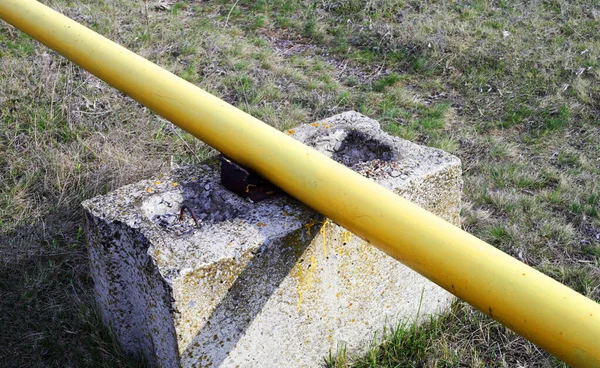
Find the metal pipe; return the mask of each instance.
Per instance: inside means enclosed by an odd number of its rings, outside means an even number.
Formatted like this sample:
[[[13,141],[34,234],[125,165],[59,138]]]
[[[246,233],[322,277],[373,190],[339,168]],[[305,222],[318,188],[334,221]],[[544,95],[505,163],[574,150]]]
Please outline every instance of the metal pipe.
[[[247,114],[34,0],[0,0],[0,17],[220,151],[237,162],[254,170],[296,198],[355,233],[380,249],[569,364],[583,367],[600,366],[600,305],[467,233],[424,210]]]

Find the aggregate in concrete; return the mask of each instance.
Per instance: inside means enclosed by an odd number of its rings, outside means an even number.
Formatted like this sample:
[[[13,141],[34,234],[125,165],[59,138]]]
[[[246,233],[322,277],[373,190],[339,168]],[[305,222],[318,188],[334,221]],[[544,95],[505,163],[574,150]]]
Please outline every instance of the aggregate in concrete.
[[[133,354],[142,356],[154,367],[318,367],[329,352],[343,346],[351,353],[364,352],[383,327],[435,313],[447,307],[452,299],[451,295],[343,228],[323,217],[285,194],[257,203],[242,199],[221,186],[217,160],[213,158],[202,165],[181,169],[169,176],[139,182],[84,202],[88,244],[97,300],[105,323],[111,326],[123,348]],[[378,123],[355,112],[347,112],[322,121],[303,125],[288,131],[295,138],[453,223],[458,224],[462,180],[459,159],[442,151],[419,146],[383,133]],[[193,208],[199,219],[199,228],[187,212],[181,221],[179,216],[182,204]]]

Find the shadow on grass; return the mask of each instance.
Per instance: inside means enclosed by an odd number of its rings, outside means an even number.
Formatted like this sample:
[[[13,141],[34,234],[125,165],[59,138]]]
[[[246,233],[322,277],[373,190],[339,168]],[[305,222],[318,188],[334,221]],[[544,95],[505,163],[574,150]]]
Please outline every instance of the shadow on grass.
[[[18,228],[7,234],[0,234],[0,247],[2,254],[0,261],[0,365],[4,367],[77,367],[136,367],[144,365],[127,358],[119,348],[109,330],[104,327],[94,305],[92,281],[90,277],[86,250],[82,243],[67,244],[64,237],[56,239],[42,235],[47,230],[42,222],[29,226]],[[34,251],[27,256],[15,257],[20,246]]]

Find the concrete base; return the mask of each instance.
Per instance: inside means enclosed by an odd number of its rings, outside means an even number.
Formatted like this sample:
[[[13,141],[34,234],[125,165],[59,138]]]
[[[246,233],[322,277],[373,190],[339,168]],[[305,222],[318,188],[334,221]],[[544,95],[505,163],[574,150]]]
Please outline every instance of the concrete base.
[[[320,367],[325,356],[343,343],[352,354],[368,349],[375,333],[406,319],[435,313],[450,303],[451,295],[339,226],[286,195],[255,203],[242,199],[221,186],[217,160],[212,160],[201,166],[185,168],[168,177],[143,181],[84,202],[91,265],[97,299],[105,323],[110,324],[125,351],[144,357],[153,367]],[[460,160],[439,150],[419,146],[382,133],[377,122],[353,112],[290,130],[289,134],[449,221],[458,225],[461,187]],[[178,219],[182,204],[193,208],[199,217],[200,229],[187,213],[183,222]]]

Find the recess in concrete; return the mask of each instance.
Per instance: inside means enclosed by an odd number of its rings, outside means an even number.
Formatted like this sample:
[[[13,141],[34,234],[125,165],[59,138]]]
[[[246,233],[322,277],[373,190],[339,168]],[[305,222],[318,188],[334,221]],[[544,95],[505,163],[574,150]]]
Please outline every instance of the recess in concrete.
[[[181,169],[169,176],[128,185],[113,192],[84,202],[87,238],[97,301],[105,323],[111,327],[123,348],[129,353],[144,357],[153,367],[321,367],[324,357],[342,345],[351,353],[359,353],[368,349],[376,332],[419,315],[423,317],[446,308],[452,299],[451,295],[359,238],[285,194],[257,203],[238,197],[221,185],[217,159],[212,159],[202,165]],[[377,122],[354,112],[347,112],[317,123],[302,125],[287,132],[294,137],[449,221],[458,225],[461,188],[460,160],[437,149],[423,147],[382,133]],[[199,227],[188,212],[180,219],[182,205],[194,209]]]

